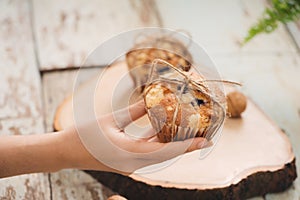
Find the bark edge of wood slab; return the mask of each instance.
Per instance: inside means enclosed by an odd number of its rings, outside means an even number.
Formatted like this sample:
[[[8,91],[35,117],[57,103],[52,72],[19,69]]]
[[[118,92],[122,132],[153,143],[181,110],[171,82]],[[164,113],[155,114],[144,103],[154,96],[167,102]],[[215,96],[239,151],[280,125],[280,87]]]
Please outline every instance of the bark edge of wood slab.
[[[213,199],[232,200],[244,199],[264,195],[268,193],[276,193],[281,192],[290,187],[297,176],[295,161],[295,159],[289,163],[285,164],[283,168],[275,171],[267,171],[254,173],[243,179],[239,182],[226,187],[211,189],[205,189],[201,190],[195,189],[181,189],[149,185],[143,182],[135,180],[129,177],[114,173],[85,170],[85,172],[106,186],[123,196],[131,200],[138,199],[150,200],[155,199],[198,199],[209,200]]]

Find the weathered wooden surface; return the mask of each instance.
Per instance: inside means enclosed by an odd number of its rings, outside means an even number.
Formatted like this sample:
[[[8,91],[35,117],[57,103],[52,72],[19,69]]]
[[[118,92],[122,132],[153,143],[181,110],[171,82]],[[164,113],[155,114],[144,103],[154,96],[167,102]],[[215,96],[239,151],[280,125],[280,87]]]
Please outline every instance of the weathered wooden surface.
[[[299,141],[300,121],[300,92],[298,80],[300,76],[299,68],[300,64],[299,53],[296,44],[300,44],[299,23],[287,25],[291,35],[283,25],[272,34],[259,36],[242,48],[240,44],[248,28],[254,23],[266,4],[268,0],[223,0],[201,1],[194,0],[188,1],[172,0],[156,1],[152,0],[146,1],[131,0],[127,1],[117,0],[110,1],[100,0],[94,0],[87,2],[82,0],[68,1],[58,1],[34,0],[30,1],[2,0],[0,4],[0,91],[0,134],[27,134],[44,132],[43,120],[45,120],[47,131],[52,130],[53,115],[56,107],[66,94],[71,90],[75,71],[67,71],[51,73],[45,73],[43,77],[44,107],[41,102],[41,85],[37,68],[44,71],[80,66],[83,58],[97,45],[117,33],[134,27],[163,25],[169,28],[184,29],[191,33],[195,41],[203,45],[216,62],[223,76],[230,79],[244,82],[243,89],[280,127],[284,129],[290,138],[297,158],[300,153]],[[41,174],[26,175],[0,180],[0,199],[51,199],[89,199],[98,197],[102,199],[111,192],[107,190],[83,173],[77,170],[67,170],[62,172],[50,174],[51,191],[47,175]],[[289,190],[281,194],[273,194],[255,199],[299,199],[300,193],[300,182],[299,177]],[[35,36],[38,58],[34,57],[34,45],[32,39],[31,27]],[[32,14],[33,28],[29,19],[31,6],[33,9]],[[40,66],[36,65],[35,59],[39,60]],[[46,118],[41,118],[44,111]],[[296,159],[298,167],[300,161]]]
[[[88,54],[92,50],[98,45],[113,36],[123,31],[139,27],[150,26],[156,26],[160,25],[159,19],[156,13],[156,9],[154,0],[143,1],[137,0],[124,1],[120,0],[112,0],[108,1],[102,0],[94,0],[87,2],[85,0],[67,1],[62,1],[56,0],[52,1],[42,0],[33,0],[34,22],[34,29],[37,41],[38,50],[38,54],[40,62],[40,69],[43,70],[59,68],[78,67],[82,64],[83,60]],[[95,65],[100,63],[91,63]]]
[[[107,198],[115,193],[98,182],[84,172],[77,170],[64,170],[59,172],[50,174],[52,193],[52,199],[55,200],[63,199],[72,200],[80,199],[101,200],[106,200]]]
[[[191,33],[194,40],[205,47],[209,54],[231,54],[239,52],[250,54],[260,54],[266,52],[295,52],[295,45],[283,26],[280,26],[279,30],[269,35],[261,35],[255,38],[248,44],[242,48],[240,45],[250,26],[254,24],[261,15],[261,14],[268,2],[267,0],[224,0],[220,1],[216,0],[207,1],[203,0],[192,0],[187,2],[179,0],[165,0],[163,1],[157,1],[157,6],[164,26],[170,28],[179,29],[183,29]]]
[[[296,21],[298,22],[289,23],[287,26],[289,30],[292,35],[294,40],[298,47],[298,50],[300,50],[300,20]]]
[[[46,130],[49,132],[53,131],[53,119],[57,106],[63,101],[66,96],[72,92],[73,84],[76,77],[76,70],[72,70],[68,71],[60,72],[55,72],[44,74],[42,77],[42,81],[44,89],[43,90],[44,94],[44,99],[45,105],[44,103],[45,114]]]
[[[91,199],[95,200],[100,199],[105,199],[114,193],[110,190],[99,183],[88,175],[82,171],[78,170],[64,170],[59,172],[50,174],[50,178],[52,191],[52,195],[53,199]],[[47,131],[53,131],[53,118],[57,107],[68,95],[72,93],[73,88],[73,84],[77,76],[77,70],[70,70],[72,71],[56,72],[47,73],[43,76],[42,80],[44,88],[44,97],[45,111]],[[93,76],[95,72],[100,69],[85,69],[82,73],[86,73],[86,77]]]
[[[4,0],[0,2],[0,65],[0,88],[1,92],[0,97],[0,135],[15,134],[35,134],[44,132],[41,102],[41,89],[39,72],[35,61],[34,48],[30,23],[29,13],[30,11],[28,1],[12,1]],[[0,179],[0,199],[50,199],[50,191],[48,178],[48,174],[31,174],[9,178]]]

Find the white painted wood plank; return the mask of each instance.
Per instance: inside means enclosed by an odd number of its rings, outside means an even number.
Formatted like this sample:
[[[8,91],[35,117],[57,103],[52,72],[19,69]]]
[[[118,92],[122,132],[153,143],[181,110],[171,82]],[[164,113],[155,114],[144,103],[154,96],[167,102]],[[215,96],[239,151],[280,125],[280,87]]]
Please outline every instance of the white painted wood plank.
[[[37,118],[37,119],[41,117],[40,86],[40,80],[35,61],[32,36],[29,15],[29,7],[27,1],[11,1],[5,0],[0,2],[0,45],[1,43],[0,52],[0,101],[0,119],[7,118],[26,117]]]
[[[300,56],[296,53],[288,53],[286,54],[269,54],[261,56],[259,55],[244,55],[240,54],[229,56],[215,56],[214,59],[222,76],[226,79],[234,80],[243,83],[242,90],[256,102],[259,106],[278,126],[284,130],[289,137],[293,147],[296,157],[297,158],[300,156],[300,146],[299,148],[300,138],[299,134],[300,130],[300,86],[299,82],[300,72]],[[300,192],[300,181],[298,177],[294,183],[293,187],[283,193],[268,195],[266,199],[298,199]],[[300,165],[299,159],[296,159],[296,167]],[[296,173],[300,174],[299,166]]]
[[[42,78],[45,104],[44,103],[45,111],[45,115],[46,129],[49,133],[49,131],[53,131],[53,125],[54,115],[58,106],[59,106],[66,97],[72,93],[74,85],[74,82],[77,77],[77,74],[78,70],[67,70],[69,71],[48,72],[44,74]],[[83,75],[79,76],[88,79],[88,77],[93,76],[97,71],[102,69],[96,68],[89,68],[91,69],[82,70],[81,73],[85,73],[85,76]],[[79,83],[83,81],[84,80],[79,80]]]
[[[70,200],[75,199],[91,199],[96,200],[101,199],[105,199],[115,193],[101,184],[99,183],[87,174],[82,171],[73,169],[75,170],[65,170],[55,173],[51,173],[51,183],[52,193],[53,199],[66,199]],[[45,111],[47,131],[53,131],[53,119],[56,109],[64,99],[67,96],[72,93],[73,85],[77,74],[77,70],[69,70],[71,71],[49,72],[43,75],[43,80],[44,91]],[[86,69],[81,72],[86,74],[86,78],[94,75],[96,71],[101,69]]]
[[[300,107],[300,86],[299,82],[300,72],[300,56],[296,53],[293,54],[270,54],[262,56],[256,55],[241,55],[241,54],[229,56],[215,56],[214,59],[220,72],[225,78],[243,83],[242,89],[281,127],[289,134],[294,134],[295,137],[300,130],[300,120],[298,111]],[[300,137],[295,141],[290,142],[294,142],[295,150],[297,150],[296,142],[300,142]]]
[[[66,199],[71,200],[81,199],[100,200],[106,200],[110,195],[116,194],[109,189],[98,182],[90,176],[84,172],[79,170],[64,170],[59,172],[51,174],[52,192],[52,196],[54,200]]]
[[[23,134],[44,133],[41,105],[40,80],[37,66],[36,66],[29,15],[30,11],[28,1],[4,0],[0,2],[0,45],[0,92],[0,135],[9,134]],[[47,174],[29,174],[10,178],[0,179],[0,199],[50,199],[50,194],[49,183]]]
[[[293,22],[288,24],[287,26],[295,41],[298,46],[299,50],[300,48],[300,20],[296,21],[298,22]]]
[[[160,23],[156,15],[156,8],[153,0],[146,1],[132,0],[128,1],[118,0],[92,0],[88,2],[84,0],[66,1],[54,0],[50,1],[44,0],[33,0],[34,16],[34,28],[37,41],[39,58],[42,70],[52,69],[57,68],[76,67],[80,66],[83,60],[88,54],[91,51],[101,43],[120,32],[139,27],[150,26],[158,26]],[[93,63],[96,65],[100,63]]]
[[[279,52],[283,51],[294,52],[296,51],[295,46],[286,30],[281,26],[274,33],[266,35],[260,35],[255,38],[249,43],[242,48],[240,45],[247,33],[247,31],[257,20],[261,15],[264,9],[267,4],[266,0],[212,0],[208,1],[204,0],[192,0],[188,1],[180,0],[162,0],[157,2],[156,0],[158,9],[165,27],[177,29],[184,29],[189,32],[190,32],[194,40],[205,47],[210,54],[224,54],[240,52],[247,53],[251,53],[256,52],[260,53],[265,52]]]
[[[42,120],[38,120],[31,118],[12,118],[8,119],[0,120],[0,135],[5,135],[9,134],[18,135],[37,134],[40,134],[44,132],[44,130],[43,132],[44,127],[42,123]]]
[[[47,178],[47,174],[30,174],[28,175],[23,175],[9,178],[5,178],[0,180],[0,199],[3,200],[8,200],[21,199],[30,200],[34,199],[43,200],[50,200],[50,195],[49,182]]]
[[[42,78],[44,97],[45,115],[46,129],[48,132],[53,131],[53,122],[55,113],[57,108],[64,99],[65,97],[71,93],[73,86],[74,80],[76,76],[76,72],[77,71],[73,70],[72,71],[68,71],[54,72],[44,74]]]

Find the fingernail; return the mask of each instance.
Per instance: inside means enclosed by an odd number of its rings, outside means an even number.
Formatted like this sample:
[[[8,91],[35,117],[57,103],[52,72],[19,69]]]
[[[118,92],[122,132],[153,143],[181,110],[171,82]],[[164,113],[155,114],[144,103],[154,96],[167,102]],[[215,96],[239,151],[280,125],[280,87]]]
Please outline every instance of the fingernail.
[[[214,144],[210,141],[204,140],[206,141],[199,142],[197,146],[198,149],[201,149],[210,147]]]

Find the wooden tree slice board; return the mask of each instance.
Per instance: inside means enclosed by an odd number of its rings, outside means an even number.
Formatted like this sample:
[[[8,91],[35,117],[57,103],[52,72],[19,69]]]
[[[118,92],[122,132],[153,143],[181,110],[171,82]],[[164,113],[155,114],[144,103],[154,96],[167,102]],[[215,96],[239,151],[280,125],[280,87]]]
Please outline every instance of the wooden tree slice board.
[[[117,192],[131,199],[152,199],[156,198],[163,199],[241,199],[266,194],[266,193],[283,191],[291,185],[296,176],[295,156],[294,156],[291,145],[286,135],[274,124],[249,100],[247,108],[241,119],[227,119],[224,126],[223,131],[218,143],[210,154],[205,159],[199,160],[199,151],[195,151],[184,155],[175,162],[167,167],[153,172],[141,174],[136,172],[127,177],[116,174],[104,172],[86,171],[103,184],[111,188]],[[95,105],[97,115],[111,112],[112,96],[118,100],[120,108],[127,104],[128,94],[132,93],[133,84],[132,80],[124,75],[128,72],[125,62],[119,62],[106,69],[104,76],[99,81],[97,77],[91,78],[87,81],[72,95],[77,95],[83,105],[86,97],[85,93],[98,82],[100,83],[95,91],[95,102],[100,102]],[[54,127],[59,130],[63,129],[73,124],[72,97],[70,95],[61,105],[58,109],[55,118]],[[114,92],[115,88],[121,84],[123,93],[118,92]]]

